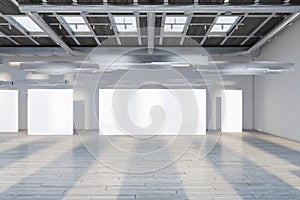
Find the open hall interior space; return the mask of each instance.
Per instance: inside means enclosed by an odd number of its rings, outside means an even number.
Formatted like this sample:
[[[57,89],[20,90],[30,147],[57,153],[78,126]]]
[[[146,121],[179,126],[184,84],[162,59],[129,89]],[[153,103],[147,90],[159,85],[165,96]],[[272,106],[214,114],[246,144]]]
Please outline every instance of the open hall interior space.
[[[0,199],[190,199],[268,199],[273,200],[300,199],[300,132],[299,121],[300,105],[300,47],[300,1],[295,0],[64,0],[0,0]]]

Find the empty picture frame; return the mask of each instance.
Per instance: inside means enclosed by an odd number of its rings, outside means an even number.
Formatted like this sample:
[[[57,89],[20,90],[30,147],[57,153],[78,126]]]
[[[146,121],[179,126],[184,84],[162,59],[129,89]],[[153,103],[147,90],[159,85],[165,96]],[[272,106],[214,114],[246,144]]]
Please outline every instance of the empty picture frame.
[[[99,133],[105,135],[206,135],[206,89],[171,89],[173,90],[165,89],[99,89]]]
[[[0,90],[0,132],[18,132],[18,90]]]
[[[28,89],[28,135],[73,135],[73,89]]]
[[[243,115],[242,111],[243,103],[242,94],[242,90],[222,90],[221,99],[221,132],[242,132],[242,128],[243,120],[242,115]]]

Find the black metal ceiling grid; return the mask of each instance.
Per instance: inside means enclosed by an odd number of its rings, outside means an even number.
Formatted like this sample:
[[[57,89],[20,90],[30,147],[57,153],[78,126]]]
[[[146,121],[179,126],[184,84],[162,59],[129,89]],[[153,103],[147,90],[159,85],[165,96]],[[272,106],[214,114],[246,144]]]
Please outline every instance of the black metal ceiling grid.
[[[187,34],[188,36],[195,35],[199,36],[204,35],[207,31],[209,29],[210,25],[190,25],[188,29]],[[193,17],[191,21],[191,24],[209,24],[213,22],[214,18],[215,17]]]
[[[155,35],[159,35],[160,34],[160,30],[162,25],[162,17],[156,17],[155,22]]]
[[[284,18],[285,17],[276,17],[274,18],[273,18],[260,29],[255,35],[259,36],[264,35],[265,35],[269,32],[281,22]]]
[[[234,47],[235,46],[240,46],[240,45],[244,40],[246,38],[229,38],[224,44],[224,46]]]
[[[147,35],[147,19],[144,15],[144,17],[139,17],[140,25],[140,29],[141,35]],[[158,21],[160,20],[161,22],[161,18],[156,18],[156,23],[160,23]]]
[[[73,47],[78,46],[74,40],[70,37],[62,37],[62,40],[69,46]]]
[[[74,2],[71,0],[47,0],[47,3],[50,4],[71,4]]]
[[[9,46],[15,46],[15,44],[9,40],[5,38],[1,37],[0,38],[0,45],[4,47]]]
[[[61,26],[57,25],[60,24],[58,20],[54,17],[53,16],[43,15],[43,18],[46,23],[59,35],[63,36],[68,35],[67,31],[65,29],[61,24]]]
[[[170,0],[167,2],[171,5],[187,5],[194,4],[194,0]]]
[[[180,42],[181,38],[176,38],[178,37],[174,38],[176,37],[164,37],[163,40],[163,45],[166,46],[178,46],[178,45]]]
[[[289,4],[290,3],[292,5],[300,5],[300,1],[298,0],[290,0]]]
[[[236,28],[232,34],[232,35],[236,36],[237,35],[241,35],[245,36],[246,35],[250,35],[263,21],[267,18],[263,17],[246,17],[241,23],[243,24],[237,27],[239,28],[237,30]]]
[[[18,3],[23,4],[41,4],[42,2],[42,0],[18,0]]]
[[[115,38],[100,38],[101,44],[101,46],[110,46],[114,47],[118,45],[118,44]]]
[[[77,3],[80,4],[91,5],[96,4],[100,5],[98,4],[103,4],[103,1],[101,0],[77,0]]]
[[[53,41],[53,40],[47,37],[35,37],[37,38],[33,38],[42,46],[59,46],[54,42]],[[32,43],[32,42],[30,39],[31,43]]]
[[[138,3],[142,5],[157,5],[165,3],[164,2],[164,0],[138,0]]]
[[[79,44],[83,44],[83,46],[92,47],[97,46],[97,44],[94,38],[92,37],[78,37],[77,40],[81,43]]]
[[[199,4],[217,4],[215,5],[220,4],[224,4],[224,0],[199,0]]]
[[[7,15],[18,15],[22,14],[19,10],[19,8],[10,0],[0,0],[0,13]]]
[[[249,5],[254,4],[254,0],[229,0],[229,4],[244,5]]]
[[[205,41],[203,45],[204,46],[208,47],[212,47],[219,46],[224,39],[224,37],[208,37]]]
[[[30,40],[30,39],[24,37],[22,38],[12,38],[13,40],[17,42],[23,46],[35,46],[37,45]]]
[[[24,35],[19,31],[15,28],[16,27],[9,25],[11,26],[9,26],[7,21],[5,19],[1,18],[0,17],[0,22],[2,25],[0,25],[0,31],[4,34],[9,36],[10,35]],[[6,24],[8,25],[3,25],[5,24]]]
[[[279,4],[283,4],[285,0],[260,0],[259,3],[262,4],[268,4],[266,5],[270,4],[269,5]]]
[[[94,28],[94,31],[97,36],[114,35],[114,33],[112,27],[109,25],[105,25],[110,23],[109,17],[87,17],[87,20],[92,24],[104,24],[102,25],[96,25],[93,27],[91,28]]]
[[[114,5],[126,5],[133,4],[133,0],[108,0],[108,3]]]
[[[138,41],[136,37],[123,37],[121,38],[120,38],[122,45],[129,46],[139,46]]]
[[[254,37],[256,38],[251,38],[243,45],[247,47],[248,47],[252,46],[260,40],[260,38],[258,37]]]

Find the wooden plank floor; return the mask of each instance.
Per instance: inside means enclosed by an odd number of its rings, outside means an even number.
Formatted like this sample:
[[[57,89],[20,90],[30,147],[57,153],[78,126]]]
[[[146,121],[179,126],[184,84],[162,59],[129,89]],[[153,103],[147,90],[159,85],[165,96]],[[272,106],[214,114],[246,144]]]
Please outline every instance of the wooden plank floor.
[[[142,139],[138,143],[130,137],[122,136],[111,136],[111,140],[126,153],[123,154],[115,150],[113,145],[101,136],[97,142],[94,138],[97,133],[88,133],[82,137],[76,136],[28,136],[24,133],[0,134],[0,199],[153,199],[248,199],[300,199],[300,144],[295,142],[265,134],[255,132],[233,133],[224,133],[219,137],[216,133],[206,140],[202,139],[206,136],[198,136],[186,151],[185,147],[188,142],[187,136],[181,136],[172,147],[167,145],[162,153],[151,157],[146,152],[154,152],[172,140],[171,136],[163,136],[148,140]],[[84,145],[97,149],[97,153],[87,151]],[[184,152],[183,156],[176,160],[180,152]],[[167,167],[172,160],[177,161]],[[88,143],[89,138],[92,137],[92,143]],[[148,171],[152,172],[144,173],[134,173]],[[217,145],[213,145],[218,138]]]

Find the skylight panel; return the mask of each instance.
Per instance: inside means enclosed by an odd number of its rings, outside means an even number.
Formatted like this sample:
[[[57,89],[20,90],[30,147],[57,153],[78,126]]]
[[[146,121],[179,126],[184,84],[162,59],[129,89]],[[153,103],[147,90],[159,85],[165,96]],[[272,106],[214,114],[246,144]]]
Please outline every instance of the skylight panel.
[[[12,16],[13,20],[15,21],[26,30],[30,33],[43,33],[43,31],[30,17],[26,16]]]
[[[218,18],[216,22],[213,26],[211,30],[211,32],[215,32],[226,33],[233,27],[235,23],[238,19],[240,17],[236,16],[222,16],[218,17]]]
[[[90,30],[88,26],[83,18],[84,17],[78,16],[64,16],[63,18],[74,33],[86,32],[90,32]]]
[[[164,27],[164,31],[167,32],[183,32],[184,27],[186,23],[186,19],[188,19],[184,16],[179,16],[181,17],[166,17]]]
[[[120,16],[115,16],[114,18],[118,32],[137,32],[136,18],[131,16],[122,17]]]

